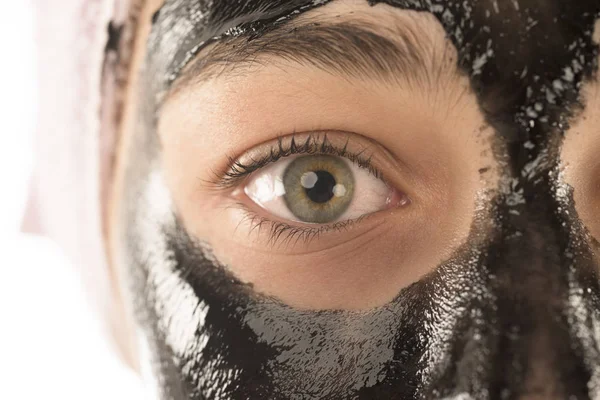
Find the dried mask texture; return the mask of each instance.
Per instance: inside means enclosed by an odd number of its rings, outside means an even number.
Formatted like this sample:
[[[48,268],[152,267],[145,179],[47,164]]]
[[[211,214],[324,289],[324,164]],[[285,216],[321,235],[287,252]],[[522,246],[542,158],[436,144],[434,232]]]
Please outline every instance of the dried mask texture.
[[[482,206],[467,242],[427,277],[405,289],[388,305],[365,312],[297,310],[258,294],[229,274],[211,254],[209,246],[190,237],[179,222],[162,177],[156,123],[161,101],[182,69],[208,44],[234,37],[254,39],[306,12],[324,5],[329,1],[221,1],[168,0],[156,17],[149,43],[135,144],[137,152],[128,168],[128,188],[122,220],[120,262],[127,266],[134,308],[154,366],[153,375],[164,399],[289,399],[370,399],[453,398],[457,399],[568,398],[598,398],[599,341],[598,320],[600,290],[596,265],[584,229],[574,209],[571,188],[561,183],[558,160],[560,144],[571,122],[585,106],[579,97],[582,86],[596,76],[598,47],[592,39],[600,8],[597,1],[522,0],[500,1],[382,1],[396,8],[432,13],[439,21],[458,50],[458,68],[469,77],[483,114],[496,133],[498,145],[496,156],[504,171],[497,197]]]

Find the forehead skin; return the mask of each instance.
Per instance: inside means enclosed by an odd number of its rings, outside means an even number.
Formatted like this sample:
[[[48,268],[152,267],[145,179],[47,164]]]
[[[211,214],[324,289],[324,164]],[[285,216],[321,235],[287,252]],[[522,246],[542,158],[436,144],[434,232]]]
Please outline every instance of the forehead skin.
[[[496,388],[508,387],[513,389],[520,384],[518,377],[524,371],[508,371],[531,357],[538,361],[527,365],[528,384],[539,387],[524,389],[540,391],[539,382],[553,381],[552,393],[587,393],[587,381],[581,385],[562,387],[582,380],[573,373],[589,376],[594,368],[593,360],[584,368],[580,359],[582,350],[590,350],[580,343],[591,329],[583,323],[575,335],[568,336],[565,320],[556,321],[556,314],[566,319],[576,314],[565,311],[565,305],[555,300],[568,293],[563,278],[569,262],[562,255],[572,233],[559,228],[564,223],[572,223],[570,218],[557,218],[551,182],[531,178],[548,171],[553,166],[538,162],[527,172],[535,172],[518,181],[518,187],[509,188],[507,199],[502,199],[503,235],[492,245],[486,266],[491,269],[484,279],[493,276],[490,293],[496,296],[495,304],[488,304],[489,298],[473,296],[474,302],[465,304],[471,309],[483,312],[483,316],[463,315],[443,347],[452,349],[447,365],[460,365],[459,373],[451,368],[437,370],[433,393],[439,395],[449,393],[444,389],[451,386],[471,393],[490,383],[490,375]],[[478,75],[473,72],[475,57],[464,55],[468,51],[460,47],[460,61],[469,72],[483,110],[490,117],[499,134],[514,145],[507,158],[509,169],[517,176],[548,147],[550,136],[563,133],[544,124],[557,124],[564,121],[566,105],[574,100],[575,86],[590,69],[574,71],[573,66],[562,62],[570,57],[563,48],[544,46],[543,41],[515,40],[527,22],[522,13],[516,13],[517,19],[508,19],[516,28],[511,35],[499,16],[490,21],[491,31],[504,31],[507,38],[499,41]],[[597,293],[594,275],[579,259],[572,283],[582,293]],[[535,106],[536,99],[547,98],[547,89],[558,88],[551,84],[557,80],[562,84],[559,103],[542,102],[547,111],[541,116]],[[540,32],[552,32],[555,12],[549,11],[547,16],[539,15]],[[568,38],[583,36],[580,32],[561,31],[552,43],[569,44]],[[584,43],[574,47],[584,50],[582,64],[588,68],[592,61]],[[534,205],[521,202],[524,196],[529,199],[538,197]],[[521,332],[506,333],[508,327],[519,327]],[[565,65],[571,68],[572,75],[564,76]],[[530,74],[539,74],[543,79],[527,79]],[[582,284],[579,278],[587,274],[592,277]],[[541,6],[539,2],[519,2],[523,8],[525,3]],[[583,2],[575,4],[573,13],[582,12],[577,6]],[[557,370],[543,369],[543,363],[551,366]],[[143,56],[136,53],[139,68]],[[516,14],[504,8],[505,16]],[[584,303],[590,300],[590,296],[578,299]],[[473,388],[473,381],[483,386]],[[430,332],[424,332],[423,337],[428,339]],[[467,42],[477,39],[462,37]],[[475,332],[482,340],[474,340]],[[137,98],[131,94],[132,105]],[[572,370],[561,369],[574,365]],[[454,31],[454,40],[460,39]],[[518,48],[511,52],[510,46]]]

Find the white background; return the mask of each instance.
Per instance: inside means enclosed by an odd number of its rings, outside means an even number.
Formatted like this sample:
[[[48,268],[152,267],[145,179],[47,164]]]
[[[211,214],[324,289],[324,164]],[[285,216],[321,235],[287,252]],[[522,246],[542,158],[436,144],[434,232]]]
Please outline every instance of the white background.
[[[137,376],[121,364],[100,332],[98,322],[88,308],[74,270],[57,247],[47,240],[18,233],[25,205],[28,181],[33,166],[32,141],[36,110],[35,53],[31,4],[25,0],[4,3],[2,9],[3,16],[0,28],[0,172],[0,399],[98,399],[142,399],[142,388]]]

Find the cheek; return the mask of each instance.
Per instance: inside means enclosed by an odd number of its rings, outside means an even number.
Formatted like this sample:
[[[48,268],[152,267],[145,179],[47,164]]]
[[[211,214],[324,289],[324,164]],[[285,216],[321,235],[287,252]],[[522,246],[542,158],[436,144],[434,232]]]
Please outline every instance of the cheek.
[[[584,109],[566,135],[561,154],[561,163],[564,168],[564,181],[573,188],[573,195],[575,203],[575,209],[582,222],[594,238],[600,239],[600,114],[600,86],[597,82],[588,86],[584,92],[586,103]]]
[[[402,217],[388,216],[388,221],[375,220],[364,221],[362,226],[339,237],[321,239],[306,247],[280,245],[272,248],[260,244],[260,239],[254,237],[251,231],[253,227],[239,226],[244,217],[235,210],[228,212],[226,218],[213,220],[218,229],[213,229],[209,241],[216,257],[231,269],[240,280],[251,284],[259,292],[276,296],[287,304],[300,308],[315,309],[367,309],[386,303],[396,295],[399,289],[417,281],[424,273],[423,265],[436,265],[440,260],[438,254],[430,249],[441,247],[439,232],[427,231],[422,210],[404,210]],[[410,229],[403,229],[402,224],[409,225]],[[194,232],[201,237],[206,232]],[[235,235],[230,234],[236,229]]]

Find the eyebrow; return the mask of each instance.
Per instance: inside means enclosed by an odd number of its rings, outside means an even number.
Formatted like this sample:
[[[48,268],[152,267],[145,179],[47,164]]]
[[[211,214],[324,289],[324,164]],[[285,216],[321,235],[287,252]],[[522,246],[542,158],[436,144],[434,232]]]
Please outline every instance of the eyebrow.
[[[271,64],[281,60],[314,67],[352,79],[361,79],[366,78],[384,81],[401,81],[420,88],[435,87],[451,58],[446,54],[447,46],[435,46],[432,38],[423,31],[417,24],[399,24],[394,27],[377,26],[370,22],[358,20],[330,23],[305,21],[281,26],[258,38],[237,37],[215,42],[201,53],[182,73],[171,88],[170,93],[192,84],[201,82],[217,76],[244,73],[246,67]]]

